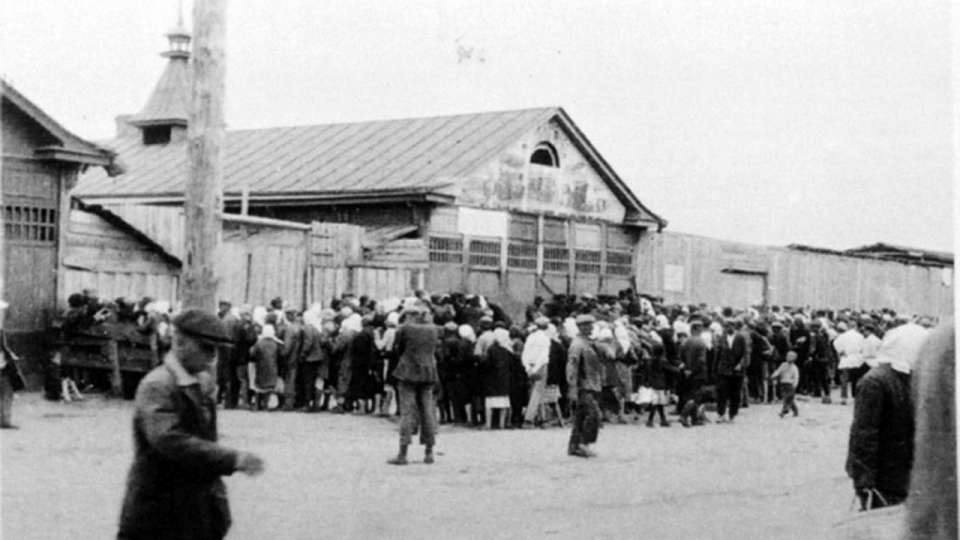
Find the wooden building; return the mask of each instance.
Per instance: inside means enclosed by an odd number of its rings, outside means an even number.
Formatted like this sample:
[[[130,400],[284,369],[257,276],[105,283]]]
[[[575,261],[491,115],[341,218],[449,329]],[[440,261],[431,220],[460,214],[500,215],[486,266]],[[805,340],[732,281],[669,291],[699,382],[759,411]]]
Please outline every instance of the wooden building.
[[[686,234],[666,232],[643,238],[639,247],[638,290],[663,298],[667,303],[702,303],[739,307],[746,306],[773,305],[797,307],[873,309],[888,308],[911,314],[942,316],[954,312],[953,255],[948,253],[933,252],[880,244],[842,251],[796,245],[775,247],[733,242]]]
[[[426,271],[422,280],[409,273],[402,286],[419,285],[434,292],[463,291],[487,294],[517,312],[537,293],[613,293],[632,285],[637,241],[643,234],[660,230],[667,222],[646,208],[598,152],[561,107],[357,123],[230,131],[226,132],[224,196],[226,211],[288,221],[348,223],[365,227],[365,277],[353,280],[356,293],[380,294],[363,287],[390,280],[399,289],[398,272],[420,267]],[[187,151],[183,133],[187,120],[187,54],[179,44],[184,32],[172,32],[167,68],[143,110],[134,115],[118,117],[118,134],[111,144],[128,166],[128,173],[112,178],[93,170],[83,177],[77,194],[87,202],[107,205],[130,204],[181,206],[187,171]],[[377,278],[375,268],[394,277]]]
[[[70,228],[70,192],[74,187],[80,173],[91,167],[101,170],[105,176],[118,173],[113,152],[82,139],[68,131],[4,80],[0,80],[2,139],[2,215],[4,230],[3,259],[4,296],[10,305],[3,323],[12,346],[26,357],[35,354],[41,341],[36,335],[49,327],[67,285],[60,271],[67,253],[64,232]]]

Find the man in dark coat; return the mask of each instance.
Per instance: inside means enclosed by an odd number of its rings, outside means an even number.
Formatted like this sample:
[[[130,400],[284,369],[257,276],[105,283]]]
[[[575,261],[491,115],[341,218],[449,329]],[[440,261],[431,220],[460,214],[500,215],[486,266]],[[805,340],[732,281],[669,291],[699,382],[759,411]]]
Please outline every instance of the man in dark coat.
[[[914,429],[913,406],[910,394],[910,375],[895,371],[888,362],[871,369],[861,381],[855,403],[854,418],[851,427],[846,471],[853,481],[854,487],[864,506],[872,489],[879,492],[883,500],[872,500],[872,508],[901,503],[907,496],[914,449],[913,445]]]
[[[284,387],[283,398],[283,410],[290,411],[295,408],[297,400],[297,375],[298,363],[301,356],[304,335],[302,315],[294,309],[287,309],[284,314],[285,324],[285,330],[282,337],[283,345],[280,361],[281,367],[279,372],[283,380]]]
[[[399,454],[387,463],[404,466],[407,462],[407,448],[411,444],[414,431],[419,425],[421,442],[425,447],[425,463],[430,464],[434,462],[433,448],[435,443],[437,421],[436,416],[436,404],[433,393],[435,385],[439,382],[435,355],[440,336],[436,326],[425,321],[426,309],[418,306],[409,313],[404,324],[397,331],[395,346],[400,361],[393,375],[397,378],[401,411],[400,442]]]
[[[570,345],[566,373],[568,385],[568,396],[571,403],[572,429],[568,447],[568,455],[580,457],[594,457],[597,455],[588,447],[597,441],[600,421],[600,412],[598,401],[602,386],[604,369],[591,337],[595,321],[593,315],[581,314],[576,319],[578,334]]]
[[[702,389],[706,382],[707,374],[706,358],[707,346],[701,336],[703,324],[698,318],[690,322],[691,334],[680,347],[679,351],[681,366],[685,376],[684,393],[678,396],[681,407],[680,423],[685,427],[702,424],[699,420],[699,409],[702,402]]]
[[[724,334],[718,339],[717,365],[716,369],[717,377],[716,383],[718,423],[733,422],[739,410],[745,371],[749,364],[749,349],[746,338],[742,332],[737,331],[737,322],[731,319],[727,319],[724,324]],[[729,420],[724,419],[729,404]]]
[[[220,477],[238,471],[253,475],[263,472],[263,461],[255,455],[226,448],[217,443],[215,380],[209,371],[216,357],[218,346],[230,342],[224,326],[214,313],[191,307],[173,319],[173,348],[162,363],[143,379],[138,388],[133,419],[135,455],[129,474],[119,524],[118,540],[147,539],[161,540],[218,539],[225,537],[231,522],[225,487]]]

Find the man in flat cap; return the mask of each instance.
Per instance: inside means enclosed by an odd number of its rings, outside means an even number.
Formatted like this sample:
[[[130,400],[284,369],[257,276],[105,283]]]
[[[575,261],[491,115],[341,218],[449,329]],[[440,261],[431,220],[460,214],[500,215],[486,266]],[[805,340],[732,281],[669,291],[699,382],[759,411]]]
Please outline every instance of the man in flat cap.
[[[600,411],[597,399],[602,389],[603,367],[591,337],[595,321],[594,316],[587,314],[581,314],[575,319],[579,332],[570,345],[567,368],[568,396],[571,402],[572,430],[568,448],[568,455],[580,457],[594,457],[597,455],[588,447],[597,440],[600,421]]]
[[[407,450],[412,441],[414,432],[419,426],[421,443],[425,446],[424,462],[431,465],[434,461],[433,449],[435,444],[437,427],[436,404],[434,397],[435,384],[439,381],[435,352],[440,335],[436,326],[427,321],[428,309],[420,306],[415,306],[408,311],[404,323],[397,332],[395,340],[395,350],[400,359],[393,375],[398,381],[399,396],[401,416],[399,454],[394,458],[387,461],[392,465],[407,465]]]
[[[227,448],[217,444],[216,405],[216,384],[210,369],[217,356],[217,349],[230,341],[224,326],[214,313],[191,307],[173,319],[172,349],[160,365],[143,379],[137,390],[133,423],[135,457],[128,476],[126,492],[121,512],[118,539],[222,539],[226,534],[231,522],[225,486],[220,477],[239,471],[252,476],[263,471],[263,461],[256,455]]]

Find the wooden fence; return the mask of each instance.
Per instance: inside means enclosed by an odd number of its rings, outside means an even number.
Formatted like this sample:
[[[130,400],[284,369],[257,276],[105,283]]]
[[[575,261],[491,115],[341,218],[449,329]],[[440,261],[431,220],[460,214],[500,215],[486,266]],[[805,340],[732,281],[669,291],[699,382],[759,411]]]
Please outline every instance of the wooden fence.
[[[305,308],[316,302],[328,305],[331,299],[348,292],[373,298],[403,297],[424,286],[427,254],[422,240],[397,240],[366,245],[364,227],[350,224],[313,222],[309,224],[224,213],[219,274],[219,297],[235,304],[267,305],[272,298],[282,297],[288,306]],[[175,256],[183,257],[184,218],[182,207],[126,205],[108,207],[111,211]],[[172,293],[171,302],[176,300],[176,284],[165,289],[162,298]]]
[[[895,262],[730,242],[692,235],[667,232],[643,235],[638,248],[637,287],[640,292],[661,296],[669,303],[702,303],[740,307],[765,303],[771,305],[841,309],[845,308],[868,309],[890,308],[901,312],[941,316],[953,313],[952,268],[926,267]]]

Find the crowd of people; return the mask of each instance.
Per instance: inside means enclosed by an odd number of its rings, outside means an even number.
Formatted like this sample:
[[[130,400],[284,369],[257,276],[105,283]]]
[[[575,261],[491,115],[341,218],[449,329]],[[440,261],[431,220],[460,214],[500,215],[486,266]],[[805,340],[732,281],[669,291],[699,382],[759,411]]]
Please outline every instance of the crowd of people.
[[[831,387],[839,387],[840,401],[846,404],[864,373],[875,364],[884,332],[911,321],[929,327],[933,320],[908,318],[890,311],[838,311],[780,308],[735,310],[701,305],[665,305],[627,290],[615,297],[559,296],[547,301],[538,296],[519,320],[514,320],[499,306],[478,295],[429,295],[419,292],[411,298],[378,300],[349,294],[303,311],[289,307],[278,297],[267,306],[236,306],[221,301],[219,313],[232,342],[220,348],[217,370],[220,404],[227,408],[344,413],[399,414],[396,334],[415,308],[422,308],[427,321],[438,328],[436,400],[440,423],[507,428],[560,425],[571,416],[568,372],[570,346],[583,323],[590,322],[589,343],[603,364],[599,399],[602,421],[624,423],[645,414],[647,426],[670,426],[667,411],[671,406],[685,427],[705,422],[704,403],[716,403],[717,422],[732,422],[750,403],[784,401],[783,414],[798,413],[793,396],[798,393],[831,402]],[[111,307],[114,317],[132,322],[156,350],[158,363],[170,346],[170,305],[145,298],[135,303],[119,299]],[[112,311],[86,294],[72,297],[66,325],[106,316]]]
[[[210,406],[236,409],[400,415],[400,453],[388,463],[405,465],[412,436],[419,430],[427,463],[432,463],[437,421],[493,429],[542,427],[572,423],[568,454],[590,458],[602,422],[628,423],[646,416],[645,426],[669,427],[668,408],[685,428],[709,421],[705,403],[715,403],[715,423],[731,423],[750,404],[782,401],[780,416],[798,416],[797,393],[831,404],[837,387],[841,405],[856,396],[846,467],[864,509],[897,504],[907,499],[914,459],[915,408],[910,376],[935,320],[882,310],[874,311],[772,308],[736,310],[699,305],[666,305],[626,289],[616,297],[558,296],[549,301],[536,297],[518,321],[480,295],[453,294],[377,300],[349,294],[301,312],[276,297],[267,307],[237,306],[221,301],[217,315],[189,309],[175,316],[167,305],[153,301],[101,303],[92,292],[72,296],[62,324],[66,328],[95,325],[104,320],[125,321],[152,347],[159,369],[150,374],[157,389],[197,382],[216,358],[210,382]],[[231,469],[259,473],[263,461],[249,453],[230,454]]]

